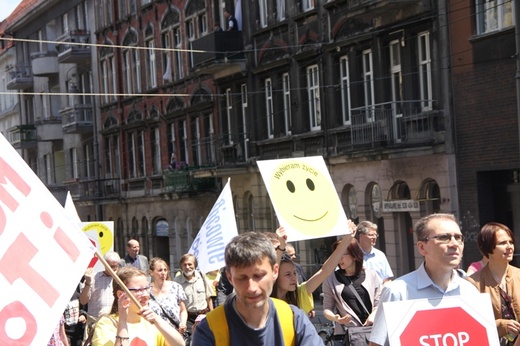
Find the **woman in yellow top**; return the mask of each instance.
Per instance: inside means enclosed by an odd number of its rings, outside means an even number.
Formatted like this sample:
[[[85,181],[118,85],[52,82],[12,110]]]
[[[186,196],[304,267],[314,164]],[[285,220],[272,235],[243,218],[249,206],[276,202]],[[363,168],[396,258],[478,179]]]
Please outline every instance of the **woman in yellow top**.
[[[341,241],[335,250],[324,263],[320,269],[310,278],[298,286],[297,279],[296,268],[291,259],[285,256],[280,260],[278,277],[274,284],[271,296],[285,301],[290,304],[297,306],[308,314],[314,309],[314,304],[312,294],[325,280],[328,276],[332,274],[336,268],[340,259],[355,235],[355,225],[349,220],[349,226],[353,233],[344,235]],[[280,244],[276,250],[285,249],[285,237],[280,236]],[[280,234],[279,229],[276,233]]]
[[[96,324],[92,340],[92,346],[121,346],[136,345],[159,346],[184,346],[184,342],[183,338],[179,332],[167,322],[156,314],[148,305],[151,287],[148,282],[146,274],[142,271],[132,266],[127,266],[120,269],[117,274],[121,280],[128,288],[137,299],[142,307],[141,309],[128,297],[115,280],[113,283],[114,301],[110,315],[101,317]]]

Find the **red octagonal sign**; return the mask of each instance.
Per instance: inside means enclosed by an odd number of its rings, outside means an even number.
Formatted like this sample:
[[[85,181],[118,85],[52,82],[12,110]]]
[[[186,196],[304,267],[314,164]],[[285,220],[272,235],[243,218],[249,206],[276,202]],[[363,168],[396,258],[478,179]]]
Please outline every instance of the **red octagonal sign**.
[[[488,336],[485,326],[476,320],[471,316],[461,307],[439,308],[438,309],[417,311],[413,316],[408,324],[400,336],[400,341],[401,345],[412,346],[484,346],[489,345]]]

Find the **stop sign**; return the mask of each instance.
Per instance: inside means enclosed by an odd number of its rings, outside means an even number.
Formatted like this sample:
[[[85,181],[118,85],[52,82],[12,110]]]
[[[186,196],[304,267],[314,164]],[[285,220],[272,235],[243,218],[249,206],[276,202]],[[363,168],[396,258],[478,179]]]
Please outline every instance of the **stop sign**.
[[[488,335],[485,326],[470,315],[462,307],[438,308],[437,309],[416,311],[399,337],[401,345],[420,346],[486,346],[490,345]]]

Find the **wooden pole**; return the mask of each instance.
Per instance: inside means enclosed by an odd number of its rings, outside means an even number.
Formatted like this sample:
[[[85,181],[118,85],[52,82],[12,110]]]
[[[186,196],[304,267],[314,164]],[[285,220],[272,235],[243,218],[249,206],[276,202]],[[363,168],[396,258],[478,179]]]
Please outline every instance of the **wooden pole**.
[[[105,259],[104,259],[102,254],[96,248],[96,252],[95,254],[98,258],[103,264],[105,268],[119,285],[126,294],[128,298],[129,298],[137,305],[140,310],[142,307],[140,303],[137,299],[130,291],[115,272],[114,271]]]

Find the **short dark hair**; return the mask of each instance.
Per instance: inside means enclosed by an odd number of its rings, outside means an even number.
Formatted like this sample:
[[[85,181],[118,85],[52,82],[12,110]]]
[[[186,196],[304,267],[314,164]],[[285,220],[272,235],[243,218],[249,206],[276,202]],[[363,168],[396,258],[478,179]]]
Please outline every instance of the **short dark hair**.
[[[227,245],[225,251],[225,260],[227,271],[232,267],[244,268],[255,264],[262,261],[267,256],[272,268],[276,264],[277,258],[275,250],[270,240],[262,232],[247,232],[234,237]]]
[[[429,226],[430,221],[438,219],[449,220],[453,221],[457,223],[455,216],[453,214],[443,213],[435,213],[426,216],[422,218],[416,223],[414,228],[416,236],[418,241],[425,241],[428,236],[431,230]]]
[[[506,225],[496,222],[489,222],[483,226],[479,233],[477,237],[477,244],[480,251],[483,256],[488,257],[493,251],[496,247],[496,240],[497,242],[496,233],[500,230],[504,230],[511,238],[513,243],[515,243],[515,239],[514,234]]]

